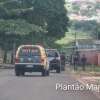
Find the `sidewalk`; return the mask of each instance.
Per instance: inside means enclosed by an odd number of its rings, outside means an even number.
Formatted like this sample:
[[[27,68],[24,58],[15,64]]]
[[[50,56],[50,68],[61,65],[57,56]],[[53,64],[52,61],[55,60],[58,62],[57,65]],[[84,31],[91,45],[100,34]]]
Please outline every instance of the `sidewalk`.
[[[12,64],[0,64],[0,69],[13,69],[14,67],[14,65]]]
[[[95,72],[88,72],[78,71],[74,71],[72,68],[71,70],[68,66],[67,70],[72,76],[73,77],[85,86],[88,84],[100,85],[100,72],[96,73],[97,72],[93,73]],[[95,94],[99,99],[100,97],[100,92],[94,91],[92,91],[94,95]]]
[[[98,86],[99,84],[100,86],[100,76],[88,76],[84,75],[79,77],[80,76],[75,75],[75,78],[81,83],[86,86],[88,84],[92,85],[91,84]],[[100,97],[100,90],[99,88],[99,92],[95,91],[92,91],[94,95],[95,94],[99,99]]]

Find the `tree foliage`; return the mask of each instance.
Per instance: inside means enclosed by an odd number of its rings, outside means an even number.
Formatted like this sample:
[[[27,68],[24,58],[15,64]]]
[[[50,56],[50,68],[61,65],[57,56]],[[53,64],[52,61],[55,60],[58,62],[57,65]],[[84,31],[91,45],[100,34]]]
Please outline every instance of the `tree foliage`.
[[[46,47],[51,46],[53,47],[55,44],[56,39],[58,39],[64,36],[66,31],[67,31],[68,26],[68,22],[67,11],[64,5],[65,5],[65,0],[0,0],[0,47],[2,47],[5,51],[10,50],[12,50],[14,46],[15,43],[17,46],[21,44],[26,44],[30,43],[34,44],[39,42],[44,44]],[[6,58],[6,57],[7,56],[3,57]]]
[[[10,1],[6,0],[2,1],[2,0],[0,2],[0,9],[1,15],[0,13],[0,18],[2,18],[6,20],[12,19],[14,20],[19,19],[23,19],[27,21],[26,24],[27,26],[27,23],[38,25],[39,27],[43,28],[48,35],[53,36],[55,35],[55,37],[58,36],[64,36],[64,35],[67,30],[68,22],[67,11],[64,6],[65,2],[64,0],[8,0]]]
[[[71,29],[82,32],[87,32],[85,33],[89,34],[95,38],[99,37],[98,38],[100,39],[100,23],[98,23],[98,22],[94,20],[91,20],[87,21],[89,20],[85,21],[77,21],[73,20],[75,21],[71,21]],[[97,35],[98,35],[99,36],[97,36]]]

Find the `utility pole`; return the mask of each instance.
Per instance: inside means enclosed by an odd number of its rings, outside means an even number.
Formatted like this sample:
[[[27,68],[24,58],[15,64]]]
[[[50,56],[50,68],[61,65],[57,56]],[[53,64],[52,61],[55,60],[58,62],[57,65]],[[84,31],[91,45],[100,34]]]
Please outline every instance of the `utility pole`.
[[[33,34],[34,34],[32,31],[31,43],[33,44],[34,43],[33,38],[34,40],[33,36],[34,38]]]
[[[16,37],[13,37],[12,43],[13,42],[12,46],[13,48],[12,55],[12,59],[11,63],[15,64],[13,63],[15,63],[15,59],[16,47]],[[13,23],[13,30],[14,34],[16,34],[15,31],[15,25]]]
[[[12,59],[11,63],[14,64],[15,60],[15,56],[16,48],[16,44],[14,40],[13,43],[13,48],[12,55]]]
[[[77,33],[75,31],[75,50],[74,48],[75,53],[78,52],[78,44],[77,37]]]
[[[96,38],[98,41],[98,26],[97,24],[96,31]]]
[[[76,45],[77,39],[76,32],[75,33],[75,47]]]
[[[77,48],[77,33],[75,31],[75,52]]]

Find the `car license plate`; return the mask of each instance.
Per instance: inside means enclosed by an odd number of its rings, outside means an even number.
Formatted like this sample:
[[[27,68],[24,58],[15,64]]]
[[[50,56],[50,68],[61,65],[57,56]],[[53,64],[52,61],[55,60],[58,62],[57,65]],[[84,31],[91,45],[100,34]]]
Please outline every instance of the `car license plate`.
[[[27,65],[26,67],[31,68],[35,67],[32,65]]]

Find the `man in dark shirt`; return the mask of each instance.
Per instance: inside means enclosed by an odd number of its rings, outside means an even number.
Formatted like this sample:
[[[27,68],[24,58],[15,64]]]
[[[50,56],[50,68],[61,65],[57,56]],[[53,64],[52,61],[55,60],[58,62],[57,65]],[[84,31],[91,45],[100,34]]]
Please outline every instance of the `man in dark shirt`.
[[[62,53],[60,57],[61,57],[61,70],[64,71],[65,69],[65,64],[66,58],[64,53]]]
[[[79,60],[79,59],[77,55],[74,55],[73,59],[74,65],[74,70],[78,70],[77,69],[78,65],[77,67]]]
[[[85,71],[85,68],[87,60],[86,55],[85,57],[84,53],[81,59],[82,67],[83,71]]]

